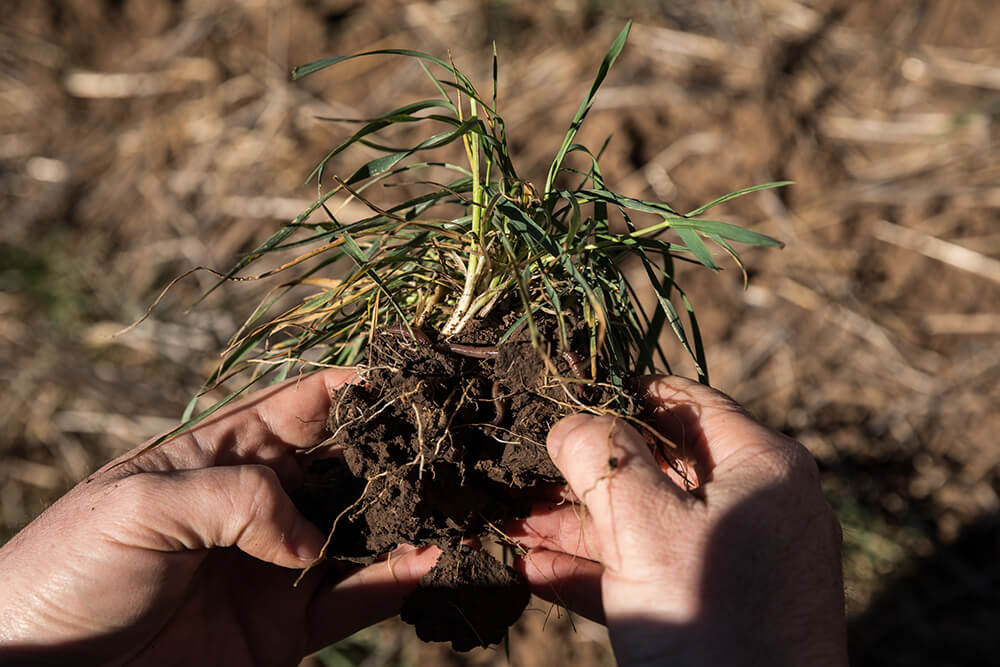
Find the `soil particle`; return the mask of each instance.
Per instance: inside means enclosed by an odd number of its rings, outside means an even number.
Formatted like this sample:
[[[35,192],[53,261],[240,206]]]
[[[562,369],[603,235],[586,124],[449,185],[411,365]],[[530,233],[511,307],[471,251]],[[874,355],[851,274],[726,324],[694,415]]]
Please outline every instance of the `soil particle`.
[[[500,642],[509,626],[520,617],[530,598],[530,592],[526,581],[521,574],[484,552],[462,545],[456,549],[444,551],[433,568],[422,578],[417,589],[405,600],[400,616],[403,620],[414,625],[419,638],[425,641],[451,641],[454,651],[467,651],[476,647],[486,647]]]

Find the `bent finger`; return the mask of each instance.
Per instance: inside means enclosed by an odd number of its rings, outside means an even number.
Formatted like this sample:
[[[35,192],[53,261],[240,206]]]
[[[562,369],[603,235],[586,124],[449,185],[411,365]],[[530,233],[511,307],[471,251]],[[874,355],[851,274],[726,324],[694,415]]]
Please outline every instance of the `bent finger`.
[[[686,512],[689,500],[685,492],[669,480],[658,467],[644,440],[637,431],[622,420],[607,416],[576,415],[561,420],[550,432],[547,445],[552,459],[589,512],[594,529],[593,534],[604,564],[614,569],[626,566],[628,560],[642,557],[633,548],[642,542],[659,516],[670,516]]]
[[[542,548],[555,551],[559,551],[597,561],[601,560],[598,543],[593,534],[594,529],[588,518],[586,508],[578,504],[563,504],[558,506],[546,505],[535,506],[527,518],[505,522],[504,527],[505,534],[516,541],[522,546],[529,549]]]
[[[142,473],[128,477],[116,483],[111,495],[116,503],[125,503],[128,509],[116,534],[122,542],[138,547],[161,551],[182,551],[234,546],[260,560],[289,568],[302,568],[318,556],[324,538],[317,528],[300,514],[284,491],[275,472],[266,466],[246,465],[160,473]]]
[[[546,549],[531,549],[526,555],[518,560],[518,567],[527,579],[533,593],[543,599],[601,624],[605,624],[601,588],[601,579],[604,569],[599,563],[577,556]]]
[[[682,454],[695,460],[700,483],[707,482],[713,469],[724,464],[732,465],[745,457],[782,446],[783,436],[762,425],[738,403],[725,394],[689,379],[677,376],[651,376],[643,379],[644,399],[652,410],[652,419],[658,430],[679,446]]]
[[[219,412],[190,432],[206,440],[217,440],[236,433],[250,441],[272,441],[298,448],[312,446],[324,434],[334,392],[358,376],[354,368],[332,368],[289,379],[275,386],[252,393]]]

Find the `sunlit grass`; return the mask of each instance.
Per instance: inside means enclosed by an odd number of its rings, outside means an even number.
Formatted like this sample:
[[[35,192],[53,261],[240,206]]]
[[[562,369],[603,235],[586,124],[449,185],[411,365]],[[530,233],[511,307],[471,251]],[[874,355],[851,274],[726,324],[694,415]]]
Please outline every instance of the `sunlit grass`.
[[[324,59],[293,70],[297,80],[351,59],[389,55],[417,60],[437,96],[400,106],[368,120],[331,119],[359,126],[350,137],[330,151],[308,177],[318,188],[315,203],[236,264],[221,280],[246,279],[244,271],[262,257],[280,253],[280,266],[256,277],[284,274],[286,280],[250,317],[231,342],[206,388],[251,367],[254,384],[265,376],[280,380],[307,367],[354,364],[364,359],[366,345],[379,327],[398,325],[434,330],[446,337],[460,336],[469,323],[508,311],[516,315],[499,335],[501,342],[523,327],[542,357],[570,349],[572,328],[585,326],[592,369],[607,368],[609,383],[620,388],[629,376],[671,367],[659,343],[662,328],[669,326],[693,361],[702,381],[709,380],[705,356],[693,307],[675,281],[675,262],[691,262],[719,271],[710,243],[743,265],[733,245],[778,246],[776,239],[730,224],[701,217],[713,206],[753,191],[786,185],[781,181],[740,189],[683,214],[666,203],[641,200],[608,190],[599,163],[607,142],[595,152],[575,139],[630,32],[628,23],[609,48],[552,161],[541,189],[521,177],[514,165],[497,97],[499,68],[494,48],[490,95],[483,95],[454,63],[417,51],[386,49]],[[636,294],[649,286],[632,284],[621,267],[630,258],[639,262],[657,297],[652,313],[642,308]],[[332,159],[359,145],[378,154],[345,176],[329,172]],[[328,204],[335,196],[363,202],[371,214],[356,220],[340,220]],[[385,132],[403,125],[428,128],[420,140],[405,147],[392,146]],[[300,286],[312,286],[316,291],[290,310],[272,312],[283,293]],[[403,192],[402,184],[423,188],[419,195],[388,205],[376,203],[369,193]],[[434,151],[456,144],[463,148],[466,160],[460,165],[435,159]],[[193,425],[245,389],[248,384],[196,417],[190,404],[185,427]],[[557,323],[556,340],[543,340],[537,322],[548,317]],[[583,159],[584,168],[572,168],[570,157]],[[613,215],[624,224],[613,229]],[[321,212],[326,220],[311,220]]]

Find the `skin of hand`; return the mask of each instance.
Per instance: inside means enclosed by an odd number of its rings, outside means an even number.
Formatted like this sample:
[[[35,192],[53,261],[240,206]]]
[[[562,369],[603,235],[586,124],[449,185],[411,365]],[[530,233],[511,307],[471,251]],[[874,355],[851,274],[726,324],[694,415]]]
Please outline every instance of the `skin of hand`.
[[[728,396],[680,377],[652,377],[644,382],[645,400],[657,430],[677,445],[680,456],[692,462],[697,491],[685,492],[677,475],[657,463],[642,435],[621,419],[576,414],[559,422],[547,438],[550,456],[565,476],[571,490],[565,502],[538,506],[528,519],[507,526],[507,533],[529,550],[521,565],[536,594],[607,625],[619,665],[846,665],[846,628],[840,558],[841,531],[835,515],[821,493],[816,463],[801,445],[757,422]]]
[[[437,559],[437,549],[400,548],[388,561],[349,571],[330,563],[317,566],[294,588],[299,571],[317,557],[325,537],[297,511],[285,491],[302,482],[303,462],[295,453],[322,440],[333,391],[355,375],[349,368],[317,372],[247,396],[184,434],[134,458],[127,453],[72,489],[0,549],[0,664],[240,664],[296,665],[302,656],[398,612],[401,601]]]

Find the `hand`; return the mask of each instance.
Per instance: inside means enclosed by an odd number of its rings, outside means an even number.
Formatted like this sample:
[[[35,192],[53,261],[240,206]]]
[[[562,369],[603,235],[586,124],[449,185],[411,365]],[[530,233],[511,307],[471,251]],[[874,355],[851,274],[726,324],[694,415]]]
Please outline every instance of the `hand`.
[[[679,455],[693,461],[697,492],[684,491],[676,474],[662,471],[639,432],[619,418],[571,415],[557,424],[548,437],[548,452],[572,488],[570,502],[538,508],[527,520],[508,527],[508,533],[530,549],[522,565],[536,594],[607,625],[618,664],[727,665],[846,665],[846,634],[840,562],[840,527],[821,493],[815,463],[804,447],[758,423],[726,395],[677,376],[648,379],[645,389],[657,429],[677,445]]]
[[[318,556],[324,536],[296,510],[285,491],[301,482],[303,470],[295,451],[321,441],[333,391],[354,375],[349,369],[336,369],[308,375],[248,396],[192,430],[134,458],[128,453],[75,487],[0,549],[0,662],[52,664],[238,664],[294,665],[306,654],[398,612],[402,598],[436,560],[436,550],[401,549],[388,563],[382,562],[346,574],[330,566],[317,566],[296,588],[292,585],[300,571]]]

